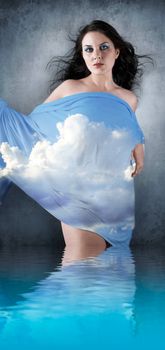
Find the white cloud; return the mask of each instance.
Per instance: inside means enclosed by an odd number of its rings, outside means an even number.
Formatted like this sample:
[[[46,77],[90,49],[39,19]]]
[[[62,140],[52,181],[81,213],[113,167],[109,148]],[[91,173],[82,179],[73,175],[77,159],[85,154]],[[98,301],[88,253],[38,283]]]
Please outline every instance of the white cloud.
[[[6,143],[2,143],[0,147],[0,151],[6,164],[6,168],[0,171],[0,176],[8,175],[10,179],[44,207],[56,216],[64,215],[65,220],[78,215],[80,216],[74,220],[84,221],[80,217],[83,213],[77,209],[83,206],[88,210],[89,217],[86,222],[96,223],[96,215],[110,223],[124,221],[130,222],[132,215],[132,207],[134,199],[133,180],[130,175],[133,169],[129,166],[130,157],[132,146],[132,140],[127,130],[112,130],[106,127],[103,122],[99,123],[89,121],[87,117],[79,114],[75,114],[56,124],[59,134],[56,142],[52,144],[46,140],[37,142],[31,152],[29,159],[16,147],[11,147]],[[74,210],[73,215],[70,210]]]
[[[11,147],[7,142],[2,142],[4,143],[0,144],[0,152],[2,155],[3,159],[7,165],[5,169],[3,171],[2,169],[2,174],[6,175],[12,171],[13,169],[22,167],[22,165],[27,164],[27,160],[20,149],[19,148],[15,146]]]

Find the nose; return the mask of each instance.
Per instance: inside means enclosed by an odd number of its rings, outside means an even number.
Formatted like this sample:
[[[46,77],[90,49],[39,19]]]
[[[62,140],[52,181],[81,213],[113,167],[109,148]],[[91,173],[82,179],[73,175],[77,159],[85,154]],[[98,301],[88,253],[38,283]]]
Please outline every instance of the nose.
[[[101,60],[101,55],[100,51],[94,51],[93,54],[93,59],[96,60]]]
[[[101,59],[101,55],[95,55],[94,58],[96,61],[97,59],[100,60]]]

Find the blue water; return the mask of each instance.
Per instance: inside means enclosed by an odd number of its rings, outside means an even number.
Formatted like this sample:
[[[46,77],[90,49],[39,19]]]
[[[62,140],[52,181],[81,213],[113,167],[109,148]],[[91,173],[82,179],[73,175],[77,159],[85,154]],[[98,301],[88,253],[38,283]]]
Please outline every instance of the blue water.
[[[116,250],[112,247],[95,257],[89,257],[63,263],[64,251],[53,248],[39,247],[20,247],[22,248],[0,249],[0,350],[25,349],[56,349],[60,350],[65,349],[123,349],[165,349],[164,333],[165,329],[165,255],[164,248],[132,248]]]

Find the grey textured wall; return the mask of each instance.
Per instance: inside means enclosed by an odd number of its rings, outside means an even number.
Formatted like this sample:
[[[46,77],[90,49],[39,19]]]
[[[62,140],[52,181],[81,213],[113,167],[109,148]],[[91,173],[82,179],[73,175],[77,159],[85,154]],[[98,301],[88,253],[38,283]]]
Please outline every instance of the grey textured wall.
[[[133,243],[139,244],[144,243],[161,243],[165,241],[165,231],[164,214],[165,204],[164,163],[165,159],[164,150],[164,133],[165,129],[164,116],[164,96],[165,82],[163,78],[165,69],[165,25],[164,16],[165,6],[164,1],[129,1],[110,0],[96,1],[85,0],[81,2],[75,1],[60,0],[56,1],[50,0],[5,1],[0,0],[0,65],[1,73],[0,96],[5,99],[17,110],[24,113],[29,113],[35,106],[43,101],[47,96],[48,83],[50,76],[45,69],[47,63],[53,55],[61,55],[65,53],[72,47],[68,39],[68,33],[75,34],[80,25],[84,25],[94,19],[102,19],[112,24],[124,38],[133,43],[139,54],[150,53],[156,62],[155,68],[148,67],[145,72],[137,112],[137,116],[146,138],[145,170],[135,180],[136,202],[136,227],[133,237]],[[63,244],[60,223],[17,188],[14,184],[9,191],[0,211],[0,242],[7,244]],[[80,18],[80,7],[82,15]]]

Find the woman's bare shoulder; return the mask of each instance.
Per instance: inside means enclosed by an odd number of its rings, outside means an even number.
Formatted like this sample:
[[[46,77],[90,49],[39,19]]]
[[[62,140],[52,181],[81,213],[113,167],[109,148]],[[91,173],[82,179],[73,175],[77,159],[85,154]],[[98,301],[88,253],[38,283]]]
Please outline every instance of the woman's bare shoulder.
[[[76,80],[74,79],[67,79],[57,86],[48,97],[44,102],[44,103],[51,102],[69,95],[75,94],[75,93],[87,91],[87,86],[84,84],[83,79]],[[127,89],[117,86],[117,89],[112,92],[124,100],[129,104],[133,111],[135,111],[137,107],[138,101],[137,96],[131,91]]]
[[[127,89],[121,88],[118,91],[118,93],[119,97],[120,97],[128,103],[133,110],[134,112],[137,108],[138,102],[138,99],[134,92],[131,91]]]
[[[72,79],[68,79],[64,81],[56,87],[44,102],[44,103],[51,102],[68,95],[76,93],[78,88],[80,84],[79,81]]]

